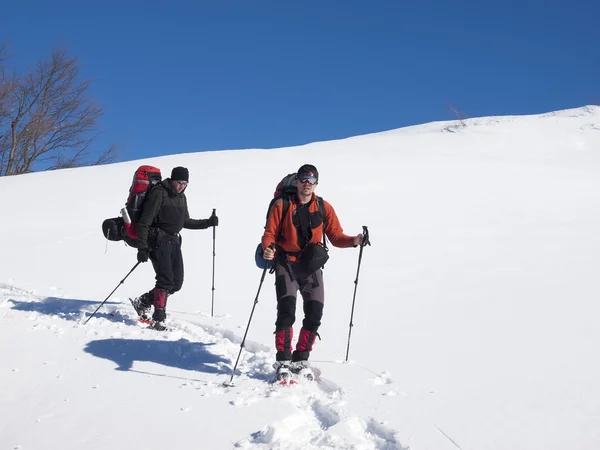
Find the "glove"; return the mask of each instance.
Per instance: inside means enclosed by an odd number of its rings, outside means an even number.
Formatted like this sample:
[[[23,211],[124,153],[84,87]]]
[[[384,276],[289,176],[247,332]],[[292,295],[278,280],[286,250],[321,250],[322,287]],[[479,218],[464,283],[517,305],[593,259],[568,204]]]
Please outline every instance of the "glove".
[[[269,261],[274,259],[276,252],[275,248],[269,247],[263,251],[263,257],[265,260],[269,260]]]
[[[149,250],[147,249],[139,249],[137,255],[137,259],[139,263],[143,263],[148,261],[149,255]]]
[[[207,218],[207,223],[209,227],[214,227],[218,226],[219,221],[217,216],[216,215],[212,215],[208,220]]]

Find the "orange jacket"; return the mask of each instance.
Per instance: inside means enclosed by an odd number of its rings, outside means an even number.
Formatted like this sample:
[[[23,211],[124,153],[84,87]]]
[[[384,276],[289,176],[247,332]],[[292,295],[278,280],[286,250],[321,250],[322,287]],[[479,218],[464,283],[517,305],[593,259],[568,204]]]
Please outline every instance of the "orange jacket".
[[[290,205],[285,218],[281,218],[283,211],[283,200],[280,199],[275,202],[270,211],[264,233],[262,237],[262,247],[265,249],[275,242],[283,251],[293,253],[302,251],[298,243],[297,231],[292,221],[293,212],[297,209],[296,200],[290,201]],[[325,216],[324,220],[325,224],[325,233],[327,237],[335,247],[345,248],[354,246],[353,241],[354,237],[344,234],[338,218],[333,208],[327,201],[323,201]],[[323,235],[323,223],[312,229],[311,243],[318,243],[322,241]],[[312,202],[309,208],[309,212],[313,213],[318,212],[318,205],[316,196],[313,192],[312,197]],[[290,254],[290,261],[296,261],[295,257]]]

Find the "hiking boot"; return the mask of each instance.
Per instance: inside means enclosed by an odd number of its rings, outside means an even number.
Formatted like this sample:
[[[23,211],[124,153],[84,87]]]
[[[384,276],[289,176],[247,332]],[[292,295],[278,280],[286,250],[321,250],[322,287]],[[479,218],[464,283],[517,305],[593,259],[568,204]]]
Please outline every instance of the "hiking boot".
[[[287,360],[282,361],[276,361],[273,365],[273,367],[276,371],[276,378],[275,376],[276,381],[282,384],[286,384],[290,380],[292,374],[290,368],[291,362]]]
[[[163,308],[157,307],[155,306],[153,315],[152,316],[152,320],[155,322],[163,322],[167,319],[166,310]]]
[[[149,327],[157,331],[166,331],[167,329],[166,325],[165,325],[164,321],[152,321]]]
[[[144,302],[149,298],[148,293],[146,293],[141,296],[131,300],[132,305],[141,320],[145,321],[149,321],[151,317],[150,318],[151,305]]]
[[[309,365],[308,361],[304,360],[302,361],[298,361],[292,362],[290,366],[290,370],[293,374],[298,376],[300,378],[304,378],[308,380],[313,381],[315,377],[313,372]]]

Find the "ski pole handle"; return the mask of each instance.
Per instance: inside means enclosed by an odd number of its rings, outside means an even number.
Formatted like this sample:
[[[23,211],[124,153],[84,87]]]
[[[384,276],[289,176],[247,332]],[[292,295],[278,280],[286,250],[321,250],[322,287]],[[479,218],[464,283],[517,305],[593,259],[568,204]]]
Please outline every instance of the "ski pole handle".
[[[363,239],[362,246],[366,246],[367,245],[371,246],[370,238],[369,233],[367,226],[362,226],[363,230]]]

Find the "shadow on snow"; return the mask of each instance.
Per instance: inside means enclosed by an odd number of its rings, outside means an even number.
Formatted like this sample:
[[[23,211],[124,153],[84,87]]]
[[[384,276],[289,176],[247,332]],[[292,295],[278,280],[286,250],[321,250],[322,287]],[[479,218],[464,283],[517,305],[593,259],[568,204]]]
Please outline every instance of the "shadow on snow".
[[[191,342],[186,339],[181,339],[177,341],[115,339],[96,340],[87,344],[85,351],[97,357],[113,361],[118,365],[117,370],[127,371],[132,369],[134,361],[146,361],[187,370],[216,374],[222,374],[231,375],[231,362],[209,352],[207,347],[214,344],[206,344],[198,342]],[[7,301],[13,304],[12,309],[27,312],[33,312],[49,316],[55,316],[65,320],[78,322],[82,320],[82,312],[86,318],[98,307],[100,301],[94,301],[49,297],[43,300],[24,301],[11,299]],[[118,313],[101,312],[115,310],[115,306],[123,303],[108,300],[94,317],[106,319],[113,322],[122,322],[130,324],[136,324],[137,320],[123,316]],[[270,370],[260,369],[244,373],[250,378],[267,380],[271,377]],[[235,337],[230,331],[232,335],[225,336],[236,342]],[[236,372],[236,376],[241,375],[239,366]]]
[[[49,297],[43,300],[23,301],[10,299],[9,302],[13,304],[12,309],[20,311],[31,312],[35,312],[40,314],[59,317],[65,320],[76,321],[80,321],[82,312],[86,314],[86,319],[99,306],[101,302],[97,301],[80,300]],[[101,312],[107,310],[114,309],[114,305],[120,305],[123,303],[107,301],[99,311],[95,314],[94,318],[104,318],[113,321],[117,320],[115,315],[113,313]],[[117,321],[122,321],[120,317]]]
[[[209,347],[215,344],[206,344],[198,342],[192,342],[183,338],[176,341],[165,341],[126,339],[112,339],[90,341],[83,350],[94,356],[112,361],[118,366],[116,370],[126,371],[131,370],[135,361],[145,361],[182,369],[215,374],[228,374],[227,367],[230,362],[210,352]]]

